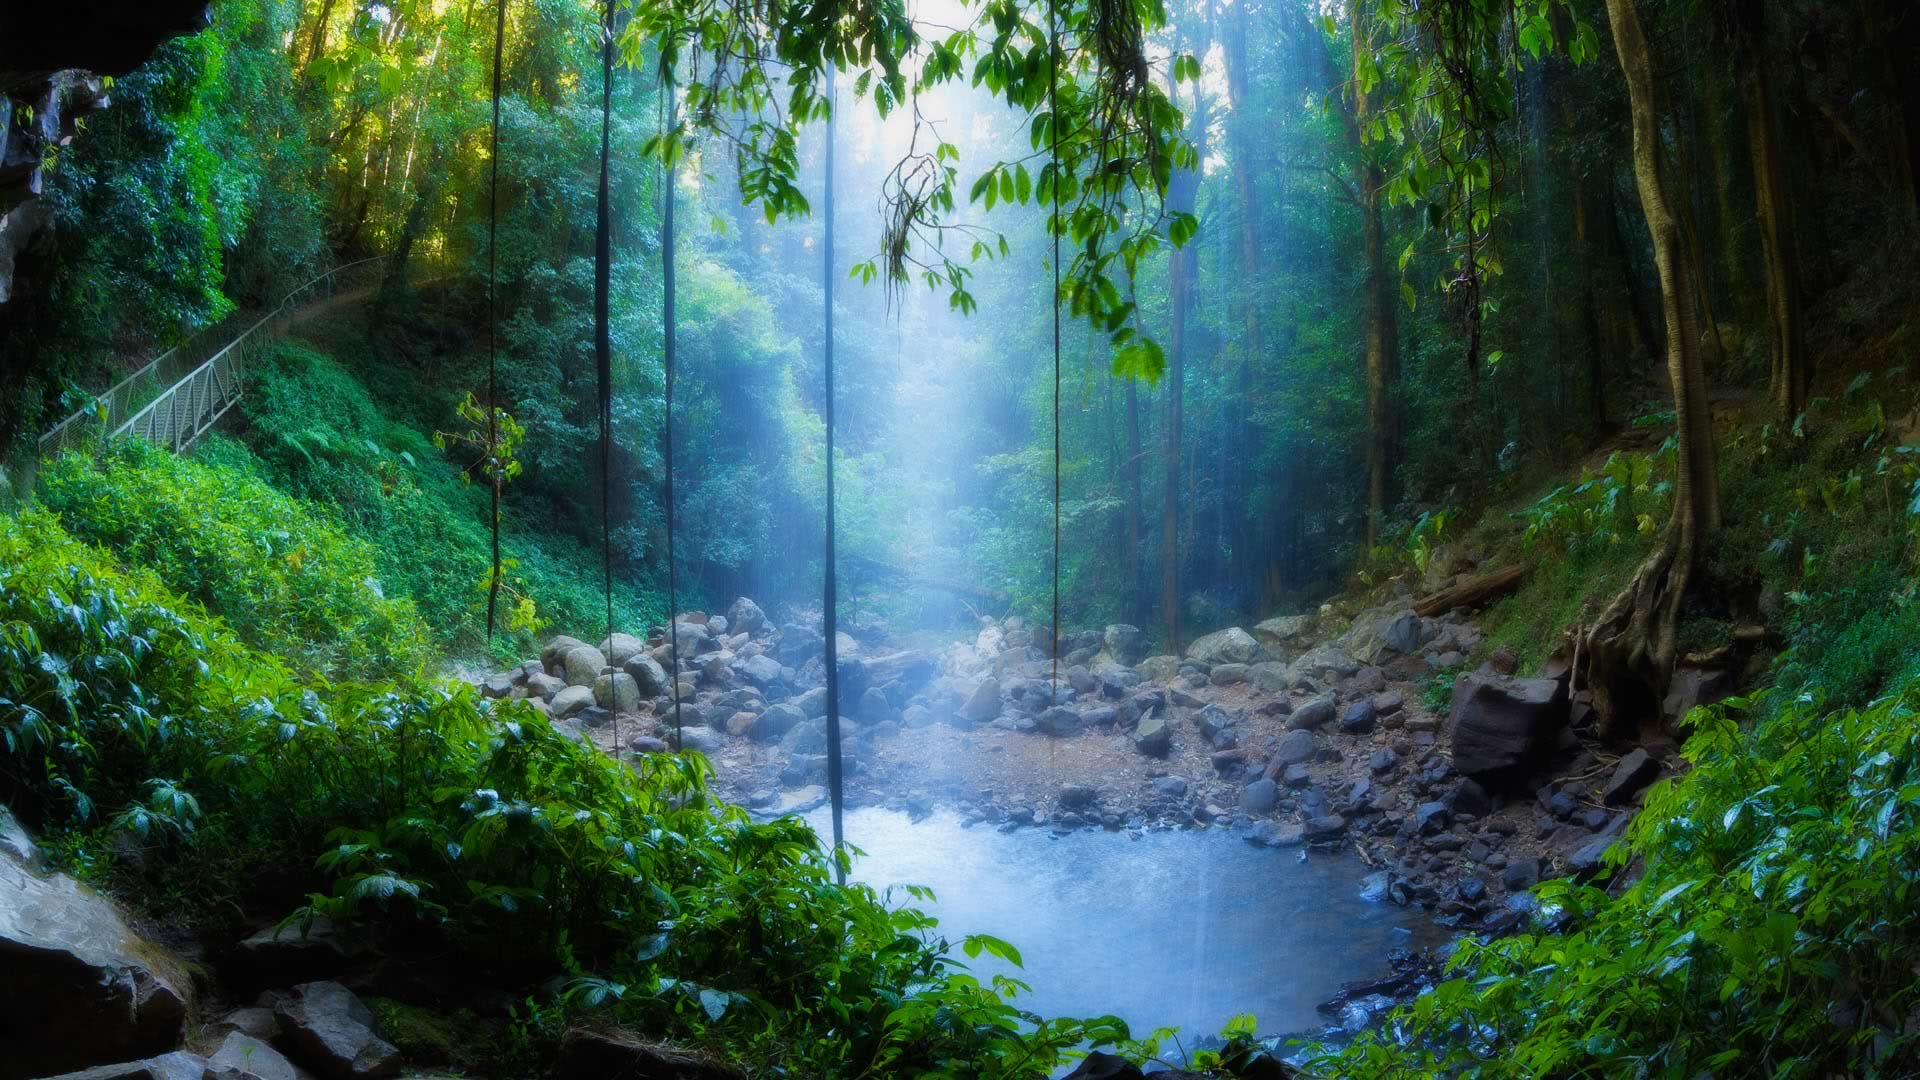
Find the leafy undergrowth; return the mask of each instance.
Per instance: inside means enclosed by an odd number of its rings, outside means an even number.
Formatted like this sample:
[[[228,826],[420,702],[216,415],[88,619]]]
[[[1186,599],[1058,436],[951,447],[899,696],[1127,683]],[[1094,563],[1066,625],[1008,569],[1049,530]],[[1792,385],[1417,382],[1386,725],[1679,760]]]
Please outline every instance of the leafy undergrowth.
[[[299,669],[334,677],[369,677],[411,670],[430,660],[428,627],[410,600],[384,596],[374,550],[322,511],[282,493],[245,469],[181,458],[141,440],[127,440],[93,453],[69,453],[47,464],[37,484],[38,499],[74,536],[113,551],[226,619],[243,638],[292,661]]]
[[[1453,961],[1454,978],[1399,1012],[1389,1026],[1313,1063],[1322,1076],[1909,1076],[1920,1074],[1920,928],[1914,893],[1920,870],[1920,622],[1913,561],[1920,502],[1920,460],[1887,429],[1886,414],[1911,402],[1875,400],[1858,377],[1847,392],[1817,400],[1803,424],[1736,428],[1721,450],[1727,527],[1714,537],[1705,568],[1711,584],[1680,626],[1686,649],[1711,649],[1732,621],[1766,621],[1782,644],[1760,691],[1691,714],[1683,774],[1652,789],[1625,842],[1609,853],[1610,876],[1637,865],[1640,875],[1611,898],[1607,880],[1544,883],[1536,892],[1544,910],[1572,917],[1570,931],[1463,945]],[[1613,595],[1649,544],[1628,497],[1661,496],[1662,461],[1613,468],[1625,455],[1476,530],[1477,541],[1534,567],[1525,587],[1481,616],[1489,649],[1508,644],[1528,665],[1544,658],[1571,626]]]
[[[490,569],[485,486],[463,483],[459,467],[431,443],[430,432],[395,417],[370,395],[363,381],[325,353],[286,342],[249,369],[249,391],[239,407],[245,421],[240,439],[214,438],[197,456],[253,475],[335,517],[371,546],[382,584],[393,595],[412,598],[444,654],[509,660],[526,656],[542,627],[576,630],[605,624],[600,551],[509,510],[503,514],[502,543],[510,601],[521,614],[491,645],[486,637],[484,588]],[[616,625],[638,626],[661,617],[662,607],[643,584],[621,580],[614,595]]]
[[[1910,1076],[1920,1067],[1920,896],[1920,680],[1863,707],[1832,708],[1813,696],[1767,710],[1765,701],[1737,699],[1695,714],[1696,731],[1683,752],[1693,767],[1680,780],[1659,784],[1609,863],[1617,869],[1631,856],[1644,860],[1644,876],[1612,900],[1598,884],[1546,883],[1537,890],[1542,905],[1574,914],[1577,928],[1563,935],[1525,935],[1460,949],[1453,963],[1459,975],[1398,1013],[1394,1029],[1369,1035],[1314,1066],[1328,1076]],[[1744,730],[1741,719],[1765,711],[1773,714]]]
[[[538,1062],[571,1016],[590,1011],[655,1035],[716,1047],[763,1075],[1035,1077],[1061,1065],[1074,1045],[1112,1043],[1126,1036],[1118,1021],[1049,1020],[1032,1027],[1010,1003],[1018,985],[1000,976],[984,985],[951,960],[933,922],[913,909],[890,910],[870,888],[837,886],[815,835],[795,818],[761,825],[706,795],[707,765],[698,755],[649,757],[632,768],[564,737],[526,703],[482,700],[469,688],[404,677],[377,683],[327,683],[247,644],[160,579],[73,538],[51,514],[37,510],[0,521],[0,794],[76,869],[174,922],[237,933],[234,900],[295,918],[317,914],[386,931],[392,949],[419,949],[454,980],[529,986],[557,973],[572,979],[561,1001],[542,1000],[515,1028],[519,1069]],[[970,937],[961,951],[1018,958],[1007,944]]]

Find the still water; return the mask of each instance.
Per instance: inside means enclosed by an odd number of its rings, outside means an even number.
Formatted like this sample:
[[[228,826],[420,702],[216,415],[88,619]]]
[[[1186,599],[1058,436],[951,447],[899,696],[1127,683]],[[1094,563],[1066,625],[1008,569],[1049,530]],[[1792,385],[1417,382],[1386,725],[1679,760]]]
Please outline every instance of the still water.
[[[1125,833],[1080,830],[1063,836],[1032,827],[1005,834],[988,825],[966,826],[946,810],[917,821],[895,810],[859,807],[845,813],[846,840],[866,853],[853,862],[853,877],[876,888],[909,884],[933,888],[939,901],[923,907],[939,917],[943,934],[953,941],[968,933],[988,933],[1017,946],[1026,964],[1018,976],[1034,988],[1019,1004],[1044,1015],[1118,1015],[1139,1038],[1159,1026],[1178,1026],[1186,1037],[1216,1033],[1236,1013],[1253,1012],[1263,1034],[1313,1031],[1325,1023],[1315,1008],[1347,981],[1384,974],[1390,949],[1435,943],[1439,934],[1418,913],[1358,897],[1366,867],[1353,857],[1299,856],[1299,851],[1258,848],[1228,829],[1149,831],[1135,840]],[[829,814],[824,809],[805,815],[823,837],[830,835]],[[972,967],[983,976],[1002,970],[983,955]]]

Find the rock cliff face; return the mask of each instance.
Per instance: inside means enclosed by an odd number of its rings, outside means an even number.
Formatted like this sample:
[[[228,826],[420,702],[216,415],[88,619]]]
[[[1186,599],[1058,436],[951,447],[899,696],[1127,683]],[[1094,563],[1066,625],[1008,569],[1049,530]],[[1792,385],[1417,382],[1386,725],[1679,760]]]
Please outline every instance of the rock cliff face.
[[[47,212],[38,199],[44,183],[42,164],[49,150],[73,139],[78,118],[110,104],[103,76],[123,74],[141,65],[166,39],[205,28],[208,20],[207,0],[81,0],[63,7],[58,15],[8,16],[0,26],[0,306],[15,294],[15,258],[46,224]]]

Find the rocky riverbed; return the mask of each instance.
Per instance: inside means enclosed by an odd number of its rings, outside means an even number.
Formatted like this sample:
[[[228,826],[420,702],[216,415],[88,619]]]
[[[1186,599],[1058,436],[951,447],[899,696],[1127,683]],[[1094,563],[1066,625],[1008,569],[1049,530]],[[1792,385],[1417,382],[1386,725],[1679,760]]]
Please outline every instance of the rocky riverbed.
[[[1363,889],[1367,899],[1421,908],[1443,927],[1503,932],[1524,924],[1537,910],[1528,889],[1545,876],[1589,873],[1625,827],[1640,792],[1663,772],[1659,745],[1615,757],[1596,741],[1583,695],[1571,693],[1564,670],[1520,678],[1498,650],[1474,670],[1464,666],[1481,648],[1480,631],[1462,612],[1420,617],[1405,594],[1342,617],[1333,608],[1205,634],[1179,655],[1147,655],[1145,633],[1125,624],[1063,635],[1056,683],[1047,632],[1014,618],[983,620],[973,638],[930,651],[840,636],[839,653],[847,802],[924,813],[945,807],[976,827],[1055,830],[1229,829],[1267,847],[1352,851],[1374,868]],[[676,618],[679,658],[664,626],[591,644],[567,636],[551,640],[538,658],[482,681],[489,696],[534,698],[565,726],[611,753],[664,753],[681,744],[711,758],[722,794],[761,813],[803,812],[826,800],[826,702],[822,635],[801,621],[777,623],[744,597],[722,614],[687,612]]]

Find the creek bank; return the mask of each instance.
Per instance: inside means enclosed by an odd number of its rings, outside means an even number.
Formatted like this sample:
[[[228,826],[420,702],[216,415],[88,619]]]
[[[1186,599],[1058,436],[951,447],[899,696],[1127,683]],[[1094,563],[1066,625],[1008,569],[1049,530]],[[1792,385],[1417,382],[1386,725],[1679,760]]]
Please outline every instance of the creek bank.
[[[839,644],[845,786],[848,805],[893,807],[918,815],[948,807],[971,824],[1008,830],[1230,829],[1259,846],[1354,852],[1375,869],[1364,896],[1425,911],[1446,928],[1503,934],[1528,924],[1538,909],[1528,891],[1544,877],[1589,875],[1625,828],[1644,788],[1668,770],[1671,745],[1656,741],[1620,756],[1600,742],[1584,693],[1571,693],[1566,668],[1521,678],[1504,651],[1470,671],[1465,659],[1481,650],[1481,632],[1460,609],[1422,616],[1406,590],[1342,619],[1327,611],[1223,629],[1195,640],[1182,656],[1147,655],[1145,633],[1125,624],[1062,635],[1058,682],[1046,650],[1052,634],[1016,618],[982,619],[975,637],[937,650],[899,648],[842,634]],[[582,739],[635,760],[686,745],[712,758],[719,792],[764,815],[805,811],[827,799],[823,638],[801,619],[777,623],[744,597],[722,615],[691,611],[678,616],[679,658],[664,626],[599,642],[554,638],[536,659],[481,681],[489,697],[529,697]],[[1700,689],[1724,694],[1724,680]]]

